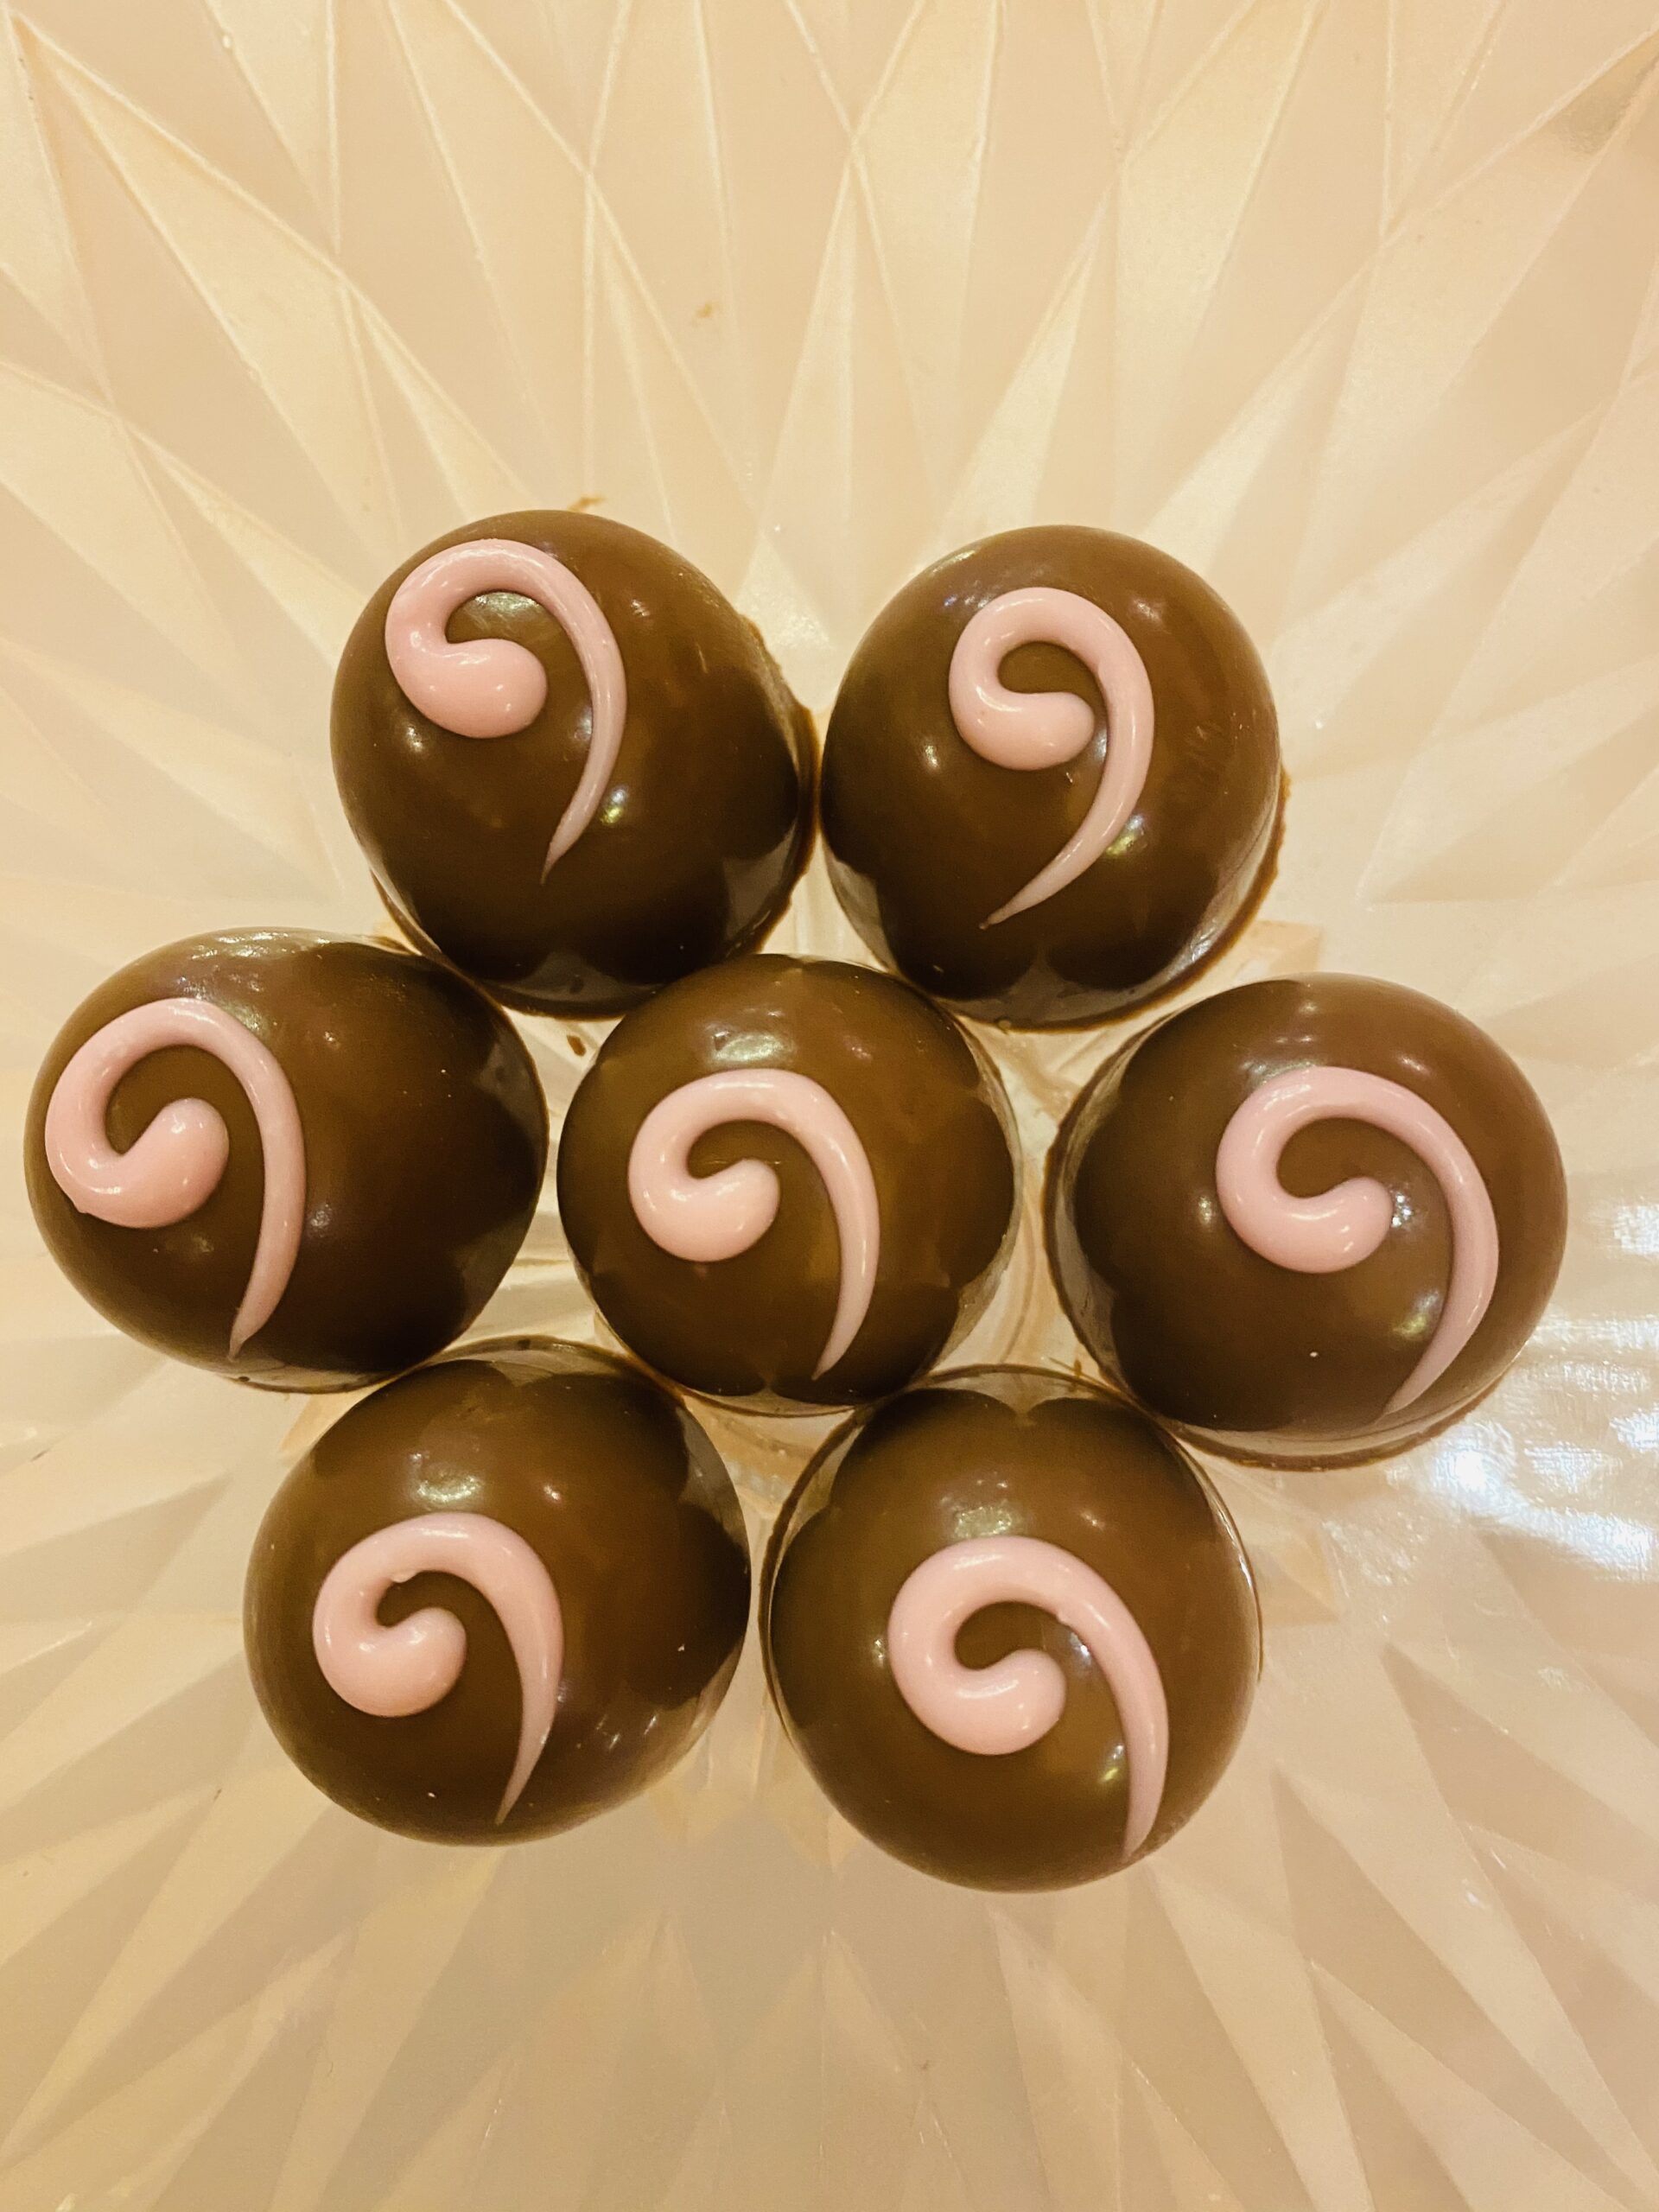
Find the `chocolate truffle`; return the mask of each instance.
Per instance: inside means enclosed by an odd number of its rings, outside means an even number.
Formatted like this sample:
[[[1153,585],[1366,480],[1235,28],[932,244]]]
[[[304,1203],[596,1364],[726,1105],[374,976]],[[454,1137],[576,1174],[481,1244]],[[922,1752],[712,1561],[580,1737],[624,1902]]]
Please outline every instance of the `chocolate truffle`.
[[[990,1890],[1055,1888],[1105,1875],[1163,1842],[1194,1813],[1219,1778],[1242,1732],[1260,1668],[1260,1618],[1249,1565],[1231,1522],[1192,1460],[1146,1418],[1090,1383],[1029,1369],[982,1367],[942,1376],[845,1424],[824,1446],[784,1509],[768,1555],[760,1606],[772,1690],[795,1745],[836,1806],[871,1840],[927,1873]]]
[[[451,1843],[512,1841],[558,1831],[620,1802],[665,1773],[699,1736],[722,1698],[746,1633],[750,1574],[741,1510],[725,1468],[702,1430],[671,1395],[628,1363],[589,1348],[520,1340],[459,1352],[394,1382],[350,1410],[302,1460],[276,1494],[257,1537],[247,1579],[244,1630],[255,1691],[283,1747],[315,1784],[351,1812],[394,1831]]]
[[[588,513],[533,511],[490,518],[437,540],[389,578],[366,606],[342,654],[333,702],[333,753],[340,798],[389,907],[409,933],[520,1010],[581,1016],[619,1014],[668,982],[758,943],[785,906],[810,840],[814,763],[811,729],[754,630],[697,570],[649,536]]]
[[[154,952],[118,972],[83,1002],[48,1051],[34,1090],[25,1135],[27,1184],[36,1219],[51,1253],[82,1294],[119,1328],[174,1356],[257,1384],[314,1390],[359,1387],[427,1358],[472,1322],[494,1290],[523,1241],[543,1182],[548,1141],[545,1108],[529,1056],[506,1019],[467,982],[429,959],[379,944],[271,929],[198,938]]]
[[[1017,1181],[1007,1104],[996,1075],[952,1019],[903,984],[861,967],[759,955],[710,969],[676,985],[618,1025],[576,1091],[562,1133],[557,1173],[560,1209],[572,1254],[602,1314],[624,1343],[665,1375],[696,1391],[772,1411],[843,1405],[882,1395],[915,1379],[968,1329],[989,1295],[1014,1230]]]
[[[1090,1353],[1156,1414],[1219,1451],[1274,1464],[1358,1462],[1401,1449],[1461,1414],[1497,1379],[1529,1338],[1549,1297],[1563,1250],[1567,1208],[1560,1156],[1539,1100],[1511,1060],[1472,1024],[1432,1000],[1381,982],[1325,975],[1231,989],[1165,1019],[1109,1061],[1078,1100],[1052,1153],[1046,1198],[1050,1257],[1064,1304]]]
[[[1120,1015],[1195,969],[1240,918],[1263,877],[1275,832],[1281,785],[1274,709],[1261,661],[1223,601],[1180,563],[1137,540],[1082,527],[1052,526],[1015,531],[969,545],[908,583],[880,613],[856,650],[835,706],[825,745],[822,814],[831,875],[848,916],[870,948],[912,982],[976,1018],[1037,1027]]]

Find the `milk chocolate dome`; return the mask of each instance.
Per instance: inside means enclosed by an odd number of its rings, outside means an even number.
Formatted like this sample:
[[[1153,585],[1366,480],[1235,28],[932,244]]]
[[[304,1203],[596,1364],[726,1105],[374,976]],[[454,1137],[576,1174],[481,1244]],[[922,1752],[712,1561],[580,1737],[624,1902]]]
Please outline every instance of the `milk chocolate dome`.
[[[667,982],[759,942],[785,906],[810,841],[814,766],[812,734],[756,632],[699,571],[649,536],[589,513],[532,511],[480,520],[426,547],[381,585],[353,631],[340,664],[332,711],[334,769],[346,812],[391,909],[410,933],[520,1010],[580,1015],[618,1014]]]
[[[469,983],[430,959],[380,944],[268,929],[193,938],[138,959],[99,988],[71,1018],[48,1052],[34,1089],[25,1139],[29,1193],[46,1244],[77,1287],[117,1326],[174,1356],[255,1382],[301,1390],[359,1387],[430,1357],[471,1323],[498,1285],[524,1237],[543,1182],[548,1140],[545,1107],[529,1056],[506,1018]]]
[[[499,1842],[550,1834],[620,1802],[667,1771],[696,1740],[717,1707],[734,1667],[748,1617],[749,1567],[741,1512],[724,1466],[699,1426],[667,1393],[628,1363],[588,1348],[528,1340],[460,1351],[390,1385],[348,1411],[303,1458],[275,1497],[254,1547],[245,1596],[245,1642],[257,1694],[281,1744],[314,1783],[350,1810],[382,1826],[431,1840]]]
[[[1259,1614],[1249,1566],[1230,1520],[1187,1455],[1145,1417],[1087,1382],[1031,1369],[971,1368],[938,1377],[847,1422],[825,1446],[784,1510],[768,1554],[760,1607],[765,1654],[775,1699],[797,1749],[842,1813],[875,1842],[929,1874],[993,1890],[1052,1888],[1103,1876],[1160,1846],[1193,1814],[1221,1776],[1242,1732],[1260,1669]]]
[[[949,1015],[895,979],[853,965],[758,955],[709,969],[668,989],[617,1026],[578,1089],[562,1130],[557,1171],[560,1211],[573,1255],[603,1316],[629,1348],[679,1384],[759,1410],[842,1405],[876,1397],[913,1381],[967,1331],[990,1294],[1012,1237],[1018,1181],[1007,1101],[991,1065]]]
[[[1061,1296],[1082,1340],[1103,1369],[1160,1417],[1225,1452],[1285,1463],[1369,1459],[1402,1448],[1462,1413],[1494,1383],[1528,1339],[1548,1300],[1563,1251],[1567,1205],[1560,1157],[1540,1101],[1507,1054],[1459,1014],[1410,990],[1355,976],[1321,976],[1252,984],[1221,994],[1161,1020],[1108,1063],[1077,1103],[1052,1153],[1047,1188],[1048,1248]]]
[[[822,815],[831,876],[849,916],[870,949],[915,983],[975,1017],[1030,1027],[1096,1020],[1123,1014],[1201,964],[1249,907],[1268,863],[1281,795],[1276,719],[1262,666],[1239,622],[1210,588],[1173,558],[1134,539],[1078,526],[1015,530],[966,547],[907,583],[876,619],[849,665],[826,735]]]

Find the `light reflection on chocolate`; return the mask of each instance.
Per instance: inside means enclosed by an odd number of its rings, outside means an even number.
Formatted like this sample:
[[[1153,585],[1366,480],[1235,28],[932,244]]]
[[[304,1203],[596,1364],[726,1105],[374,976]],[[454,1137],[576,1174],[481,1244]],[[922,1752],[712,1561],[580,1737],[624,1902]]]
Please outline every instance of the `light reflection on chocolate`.
[[[557,1172],[561,1214],[574,1259],[605,1319],[633,1351],[680,1385],[760,1411],[835,1406],[871,1399],[911,1382],[966,1332],[990,1294],[1012,1237],[1018,1181],[1009,1108],[993,1068],[950,1017],[895,979],[852,965],[757,955],[687,978],[624,1020],[607,1039],[577,1090],[562,1131]],[[669,1102],[699,1106],[710,1080],[735,1087],[686,1156],[636,1157]]]
[[[828,726],[822,813],[831,876],[848,916],[870,948],[912,982],[976,1018],[1032,1027],[1098,1020],[1126,1013],[1195,969],[1239,922],[1261,889],[1278,821],[1281,785],[1275,711],[1258,656],[1231,612],[1197,575],[1150,545],[1101,531],[1059,524],[1011,531],[963,548],[907,584],[878,616],[852,658]]]
[[[1218,1450],[1275,1463],[1339,1464],[1396,1452],[1465,1411],[1502,1376],[1536,1325],[1553,1288],[1565,1243],[1566,1190],[1559,1150],[1540,1102],[1522,1073],[1496,1044],[1452,1009],[1391,984],[1340,975],[1255,983],[1218,995],[1160,1021],[1109,1062],[1076,1103],[1051,1154],[1046,1194],[1049,1252],[1063,1302],[1090,1355],[1154,1413]],[[1347,1086],[1349,1110],[1312,1117],[1288,1136],[1272,1166],[1283,1211],[1317,1198],[1316,1213],[1347,1215],[1351,1250],[1329,1249],[1322,1272],[1268,1255],[1272,1238],[1241,1236],[1222,1191],[1229,1129],[1264,1087],[1315,1075]],[[1356,1078],[1380,1079],[1420,1109],[1377,1121],[1375,1098]]]
[[[822,1449],[780,1515],[763,1574],[760,1620],[770,1683],[792,1741],[842,1814],[880,1846],[931,1875],[991,1890],[1046,1889],[1090,1880],[1161,1844],[1195,1812],[1220,1777],[1243,1731],[1260,1666],[1260,1618],[1249,1566],[1231,1522],[1191,1459],[1147,1418],[1091,1384],[1027,1368],[970,1368],[938,1377],[846,1422]],[[1027,1602],[983,1602],[969,1612],[954,1641],[955,1657],[984,1694],[1014,1662],[1058,1671],[1060,1693],[1020,1747],[947,1741],[912,1704],[892,1666],[894,1607],[934,1561],[1013,1547],[1029,1550],[1019,1565]],[[1114,1662],[1109,1669],[1051,1607],[1053,1559],[1062,1561],[1061,1592],[1094,1593],[1090,1632]],[[1102,1619],[1101,1585],[1123,1618]]]
[[[30,1201],[48,1248],[77,1287],[118,1327],[173,1355],[257,1383],[296,1389],[351,1389],[395,1373],[441,1350],[481,1311],[523,1242],[541,1189],[548,1142],[545,1105],[527,1052],[500,1011],[454,971],[415,954],[367,942],[274,930],[227,932],[168,946],[130,964],[99,988],[67,1021],[43,1061],[29,1109],[24,1148]],[[223,1165],[142,1215],[89,1210],[61,1153],[48,1144],[66,1070],[93,1040],[119,1039],[131,1017],[153,1026],[155,1007],[181,1007],[159,1049],[126,1053],[106,1100],[88,1098],[75,1133],[92,1147],[83,1163],[108,1180],[130,1180],[163,1152],[186,1180],[218,1158]],[[249,1090],[250,1065],[292,1103],[299,1129],[278,1145],[285,1122]],[[215,1011],[223,1033],[205,1051],[188,1025],[190,1007]],[[280,1176],[283,1192],[276,1270],[267,1193]],[[224,1047],[245,1032],[248,1056]]]
[[[749,1566],[741,1510],[724,1466],[701,1427],[668,1393],[628,1363],[589,1348],[526,1338],[459,1351],[387,1386],[348,1411],[302,1459],[273,1499],[253,1548],[245,1600],[245,1641],[255,1689],[279,1742],[313,1782],[353,1813],[403,1834],[452,1843],[512,1841],[556,1832],[621,1802],[667,1772],[695,1742],[717,1708],[734,1668],[748,1619]],[[423,1615],[440,1663],[424,1688],[395,1643],[398,1626]],[[321,1664],[327,1632],[356,1626],[371,1647]],[[334,1580],[345,1571],[372,1613],[367,1623]],[[551,1719],[541,1700],[550,1671]]]
[[[759,943],[783,909],[809,844],[816,757],[810,727],[754,630],[700,572],[657,540],[607,518],[567,511],[530,511],[482,519],[423,550],[385,582],[365,607],[341,656],[333,703],[333,752],[340,799],[390,908],[416,941],[440,952],[509,1006],[580,1017],[620,1013],[668,982]],[[445,555],[486,540],[497,549],[481,566],[446,578]],[[429,637],[431,607],[445,606],[470,575],[476,590],[450,613],[441,645]],[[456,677],[491,695],[474,718],[455,703]],[[387,652],[390,615],[404,675],[440,720],[414,703]],[[399,601],[426,576],[433,588]]]

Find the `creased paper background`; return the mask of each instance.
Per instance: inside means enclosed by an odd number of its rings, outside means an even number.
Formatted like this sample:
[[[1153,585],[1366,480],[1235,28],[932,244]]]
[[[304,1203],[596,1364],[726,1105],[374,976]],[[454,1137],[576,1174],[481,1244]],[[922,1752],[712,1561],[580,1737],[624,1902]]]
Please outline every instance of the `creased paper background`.
[[[276,1477],[327,1409],[257,1397],[162,1363],[103,1328],[42,1258],[8,1142],[0,1265],[0,2212],[737,2212],[785,2204],[842,2212],[1643,2212],[1659,2204],[1659,13],[1637,0],[13,0],[0,14],[0,1056],[14,1130],[35,1061],[63,1012],[111,965],[173,934],[246,922],[377,927],[377,906],[332,798],[324,733],[332,659],[364,594],[413,545],[473,513],[583,499],[673,540],[742,602],[819,710],[861,625],[914,566],[982,529],[1065,517],[1141,531],[1205,570],[1262,640],[1281,702],[1294,801],[1277,887],[1225,974],[1359,966],[1453,999],[1522,1058],[1559,1122],[1576,1218],[1559,1299],[1527,1358],[1475,1418],[1414,1457],[1357,1475],[1221,1475],[1262,1573],[1270,1657],[1251,1737],[1209,1811],[1147,1871],[1064,1897],[985,1903],[887,1864],[830,1818],[767,1718],[752,1657],[704,1749],[655,1797],[562,1842],[502,1854],[423,1850],[352,1824],[282,1764],[245,1684],[236,1617],[246,1546]],[[590,1331],[550,1203],[486,1325]],[[1101,1038],[1001,1046],[1035,1163]],[[975,1351],[1072,1358],[1027,1238]],[[812,1428],[715,1421],[761,1529]],[[776,942],[853,950],[816,874]],[[543,1023],[533,1043],[556,1109],[592,1040]]]

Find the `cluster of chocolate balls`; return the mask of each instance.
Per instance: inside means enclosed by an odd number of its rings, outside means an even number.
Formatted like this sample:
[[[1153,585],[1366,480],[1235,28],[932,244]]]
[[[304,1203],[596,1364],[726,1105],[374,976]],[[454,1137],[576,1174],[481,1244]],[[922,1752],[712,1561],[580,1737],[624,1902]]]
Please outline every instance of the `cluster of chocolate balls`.
[[[667,547],[589,514],[494,517],[424,549],[372,598],[344,650],[334,699],[334,760],[344,807],[407,946],[258,929],[169,945],[113,976],[69,1019],[41,1067],[26,1133],[29,1193],[50,1249],[99,1310],[143,1341],[253,1386],[372,1392],[332,1426],[278,1489],[254,1549],[245,1607],[253,1685],[283,1746],[342,1805],[395,1830],[454,1841],[541,1836],[618,1803],[678,1759],[718,1707],[748,1630],[751,1558],[733,1483],[680,1392],[766,1414],[849,1409],[781,1511],[762,1570],[759,1624],[769,1683],[793,1742],[841,1810],[897,1856],[950,1879],[1014,1889],[1089,1879],[1156,1847],[1210,1792],[1240,1736],[1260,1666],[1260,1617],[1244,1549],[1187,1443],[1280,1464],[1331,1464],[1394,1452],[1460,1415],[1514,1358],[1548,1298],[1565,1237],[1562,1168],[1538,1100],[1497,1046],[1447,1008],[1382,982],[1321,975],[1220,992],[1134,1030],[1073,1104],[1047,1166],[1046,1243],[1059,1298],[1103,1380],[1022,1368],[940,1368],[988,1301],[1014,1236],[1022,1166],[995,1028],[1118,1022],[1186,980],[1247,918],[1271,868],[1284,805],[1275,717],[1263,669],[1237,620],[1196,575],[1147,545],[1082,527],[1022,530],[966,548],[905,586],[855,651],[822,748],[752,626]],[[575,1091],[559,1135],[556,1193],[564,1238],[599,1313],[632,1357],[532,1337],[456,1349],[520,1249],[544,1184],[549,1115],[531,1057],[504,1007],[527,1017],[619,1018]],[[837,896],[880,967],[780,957],[758,949],[789,901],[818,823]]]

